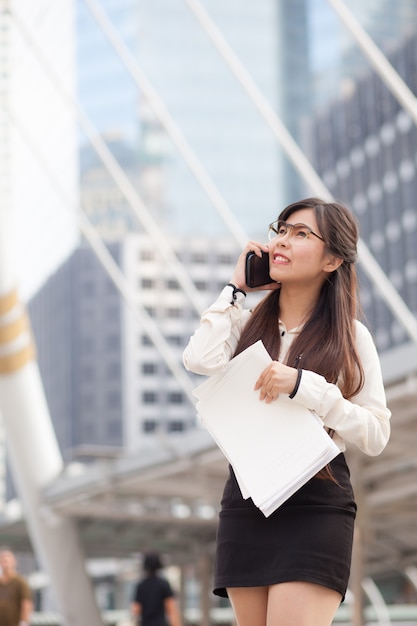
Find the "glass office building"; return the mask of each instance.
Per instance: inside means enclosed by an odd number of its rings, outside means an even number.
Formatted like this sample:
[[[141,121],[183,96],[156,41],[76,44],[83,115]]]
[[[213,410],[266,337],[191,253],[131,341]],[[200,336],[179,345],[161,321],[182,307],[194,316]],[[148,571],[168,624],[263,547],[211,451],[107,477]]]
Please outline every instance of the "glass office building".
[[[303,193],[303,185],[268,128],[221,58],[186,4],[178,0],[132,1],[103,0],[101,4],[118,32],[161,97],[169,112],[232,210],[250,236],[263,235],[263,226],[273,218],[282,204],[295,199]],[[263,0],[259,3],[231,0],[212,0],[202,3],[247,69],[261,92],[299,142],[303,120],[341,94],[350,92],[354,79],[367,70],[367,64],[330,5],[324,0]],[[180,232],[223,232],[225,227],[164,130],[153,115],[136,85],[83,2],[77,4],[79,98],[87,113],[111,147],[162,226]],[[384,52],[406,35],[417,12],[413,2],[394,3],[355,0],[348,5]],[[86,142],[82,141],[82,175],[84,200],[89,214],[96,225],[103,224],[105,212],[98,209],[103,188],[109,190],[104,176],[97,173],[97,161]],[[110,221],[104,229],[105,234],[122,232],[122,226]],[[124,210],[126,229],[135,228],[135,223],[129,223],[128,210]]]
[[[225,199],[246,230],[261,230],[275,216],[281,195],[278,173],[280,156],[275,140],[185,4],[177,0],[159,0],[155,2],[102,2],[103,7],[163,101],[170,114]],[[111,142],[117,141],[130,152],[129,173],[142,194],[149,195],[149,179],[161,181],[156,195],[148,204],[164,227],[181,232],[225,232],[225,227],[176,149],[151,113],[140,92],[104,38],[85,5],[81,1],[78,5],[79,59],[79,97],[86,111],[104,137]],[[219,25],[225,32],[267,99],[276,107],[277,99],[277,15],[275,2],[271,0],[256,4],[247,0],[238,4],[216,0],[209,7]]]
[[[416,246],[417,212],[415,202],[417,191],[417,129],[410,117],[376,75],[369,72],[356,85],[350,96],[340,100],[310,120],[304,143],[309,146],[309,156],[333,196],[349,203],[356,214],[360,223],[362,237],[373,255],[412,312],[417,314],[417,259]],[[382,300],[381,295],[362,271],[362,300],[368,323],[375,334],[378,348],[383,351],[405,342],[407,338],[405,329],[389,310]],[[390,57],[390,61],[415,94],[417,90],[417,37],[414,33]]]

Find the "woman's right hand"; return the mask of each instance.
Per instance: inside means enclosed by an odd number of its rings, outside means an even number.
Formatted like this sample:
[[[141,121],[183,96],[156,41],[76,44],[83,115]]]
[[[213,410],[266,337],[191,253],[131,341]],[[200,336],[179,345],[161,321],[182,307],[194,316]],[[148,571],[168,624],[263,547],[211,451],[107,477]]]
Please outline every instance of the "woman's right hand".
[[[231,278],[230,283],[246,292],[262,290],[274,290],[280,287],[280,283],[272,283],[254,288],[250,288],[246,283],[246,257],[249,252],[254,252],[257,256],[262,257],[262,252],[268,253],[269,249],[267,244],[263,244],[255,241],[249,241],[244,248],[239,256]]]

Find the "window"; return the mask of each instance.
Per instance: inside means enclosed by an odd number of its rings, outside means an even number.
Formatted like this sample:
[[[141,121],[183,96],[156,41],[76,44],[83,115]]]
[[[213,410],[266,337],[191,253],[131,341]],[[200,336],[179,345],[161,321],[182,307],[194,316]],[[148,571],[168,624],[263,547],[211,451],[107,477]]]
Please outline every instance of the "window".
[[[171,404],[182,404],[184,400],[184,395],[180,392],[169,392],[168,395],[168,402]]]
[[[185,426],[183,422],[179,420],[175,420],[168,423],[168,432],[182,432],[185,430]]]
[[[182,309],[181,309],[178,307],[171,307],[167,309],[167,317],[173,319],[178,319],[182,317]]]
[[[155,254],[153,250],[151,249],[144,249],[140,251],[139,258],[142,261],[153,261],[155,258]]]
[[[153,279],[149,278],[142,278],[140,282],[141,287],[144,289],[151,289],[155,287],[155,282]]]
[[[145,362],[147,363],[142,363],[141,370],[143,374],[148,375],[155,374],[157,370],[156,364],[155,363]]]
[[[157,427],[157,422],[154,420],[150,420],[148,419],[143,421],[141,427],[142,427],[142,431],[146,433],[152,433],[156,431]]]
[[[232,264],[234,260],[234,256],[233,258],[232,255],[228,253],[219,253],[218,258],[218,260],[219,264],[226,265]]]
[[[175,279],[168,279],[166,283],[167,289],[172,290],[179,290],[179,284],[177,280]]]
[[[142,395],[142,400],[144,404],[155,404],[157,401],[157,396],[156,392],[152,391],[144,391]]]
[[[142,335],[140,338],[141,345],[145,346],[149,346],[152,345],[152,342],[149,336],[147,335]]]
[[[197,252],[192,254],[192,262],[196,264],[206,264],[208,259],[207,258],[207,253]]]
[[[170,335],[166,337],[167,342],[171,345],[180,346],[182,346],[185,342],[182,337],[181,335]]]

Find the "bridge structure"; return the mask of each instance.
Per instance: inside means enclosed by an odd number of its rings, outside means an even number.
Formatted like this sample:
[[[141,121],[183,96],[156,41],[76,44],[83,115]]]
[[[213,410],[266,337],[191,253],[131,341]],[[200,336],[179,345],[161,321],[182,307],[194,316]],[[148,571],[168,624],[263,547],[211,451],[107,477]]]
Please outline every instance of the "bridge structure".
[[[90,623],[102,624],[84,568],[84,558],[132,555],[139,545],[153,545],[170,554],[173,562],[181,567],[197,561],[203,588],[201,625],[209,625],[209,591],[219,498],[228,468],[224,457],[204,430],[197,430],[175,441],[149,442],[131,456],[108,457],[88,466],[64,466],[59,452],[44,397],[27,315],[19,297],[13,261],[10,219],[12,201],[3,189],[0,223],[0,406],[8,436],[13,468],[22,503],[23,516],[8,507],[0,519],[0,535],[17,550],[35,549],[53,580],[66,624]],[[373,579],[387,572],[402,572],[417,590],[417,543],[414,536],[417,514],[417,463],[415,452],[417,441],[417,321],[362,241],[359,260],[393,314],[407,331],[408,342],[383,354],[382,365],[389,407],[393,414],[391,443],[379,457],[370,459],[349,448],[347,452],[359,508],[350,593],[353,599],[351,621],[356,626],[363,624],[363,590],[374,608],[378,624],[391,624],[391,616]],[[45,56],[35,33],[19,11],[19,3],[2,1],[2,16],[13,24],[47,73],[57,92],[72,112],[138,218],[172,264],[179,282],[198,311],[202,303],[188,274],[171,249],[168,240],[72,95],[67,92]],[[84,1],[217,211],[240,244],[247,240],[235,217],[169,115],[158,94],[130,54],[98,0]],[[187,5],[276,138],[279,145],[314,195],[330,198],[331,194],[279,119],[257,89],[240,60],[197,0],[187,0]],[[146,310],[138,310],[129,287],[99,237],[78,206],[79,228],[126,302],[136,310],[137,318],[190,399],[192,386]],[[417,121],[416,100],[340,0],[329,0],[375,69],[413,119]],[[1,101],[2,116],[27,140],[59,193],[65,193],[30,139],[30,132],[8,107],[4,96]],[[75,610],[67,593],[69,572],[78,582],[78,606]]]

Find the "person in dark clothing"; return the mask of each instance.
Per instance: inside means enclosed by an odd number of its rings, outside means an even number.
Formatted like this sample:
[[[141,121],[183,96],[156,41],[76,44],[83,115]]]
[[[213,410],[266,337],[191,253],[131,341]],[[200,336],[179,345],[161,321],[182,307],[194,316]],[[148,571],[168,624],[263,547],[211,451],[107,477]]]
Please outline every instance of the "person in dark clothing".
[[[133,598],[131,609],[133,616],[137,619],[141,626],[181,626],[181,619],[176,599],[170,584],[164,577],[158,575],[158,571],[162,568],[162,564],[159,555],[155,553],[150,553],[145,556],[143,567],[146,576],[137,584]]]

